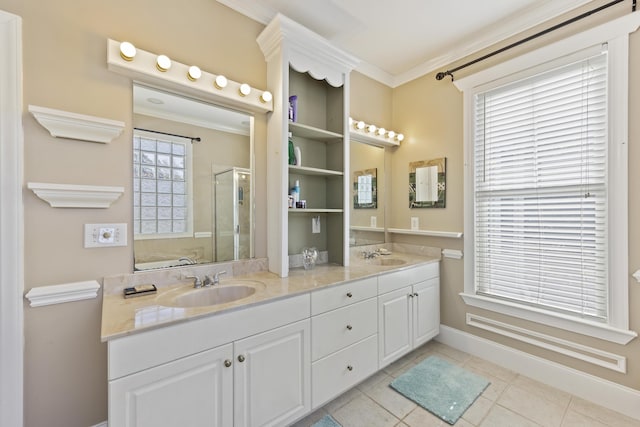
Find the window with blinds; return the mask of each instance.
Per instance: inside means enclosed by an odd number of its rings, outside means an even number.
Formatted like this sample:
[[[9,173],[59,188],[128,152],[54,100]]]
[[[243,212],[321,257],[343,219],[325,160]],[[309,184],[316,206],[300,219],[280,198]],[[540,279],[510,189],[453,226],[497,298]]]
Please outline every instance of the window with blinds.
[[[605,52],[474,96],[474,151],[475,285],[477,294],[533,306],[606,323],[608,317],[607,216],[607,53]]]

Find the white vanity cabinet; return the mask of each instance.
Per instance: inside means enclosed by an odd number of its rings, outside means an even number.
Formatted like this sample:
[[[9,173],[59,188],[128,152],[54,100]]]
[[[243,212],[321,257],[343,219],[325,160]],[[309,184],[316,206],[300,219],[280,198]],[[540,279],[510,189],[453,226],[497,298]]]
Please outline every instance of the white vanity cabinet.
[[[109,341],[109,425],[114,427],[235,426],[284,426],[311,410],[310,296],[307,294],[257,306],[190,321]]]
[[[432,263],[421,266],[379,276],[378,280],[379,292],[378,303],[379,367],[382,368],[418,346],[428,341],[439,333],[440,314],[439,309],[439,263]]]
[[[373,277],[317,291],[311,294],[312,312],[312,408],[318,407],[360,382],[377,371],[378,367],[377,352],[377,278]]]

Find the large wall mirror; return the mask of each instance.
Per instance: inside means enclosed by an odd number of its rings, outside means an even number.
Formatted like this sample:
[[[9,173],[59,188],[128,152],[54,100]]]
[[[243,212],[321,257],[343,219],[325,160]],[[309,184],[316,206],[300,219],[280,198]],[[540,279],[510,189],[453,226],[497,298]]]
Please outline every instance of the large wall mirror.
[[[252,258],[254,237],[253,166],[253,117],[193,99],[142,85],[133,84],[134,116],[133,166],[134,170],[133,194],[134,264],[135,271]]]
[[[384,243],[384,224],[385,220],[384,193],[384,181],[385,177],[384,162],[385,148],[375,146],[351,140],[350,145],[351,195],[350,220],[350,246],[359,246]]]

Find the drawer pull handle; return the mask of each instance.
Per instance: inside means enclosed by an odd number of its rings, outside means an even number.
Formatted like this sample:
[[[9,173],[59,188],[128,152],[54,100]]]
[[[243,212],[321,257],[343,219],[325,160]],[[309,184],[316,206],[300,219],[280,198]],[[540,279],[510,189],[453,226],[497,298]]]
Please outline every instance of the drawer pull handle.
[[[353,370],[353,366],[349,365],[348,364],[347,368],[350,372],[351,371]]]
[[[227,358],[224,362],[224,366],[226,367],[230,367],[232,365],[232,361],[228,359]]]
[[[347,294],[346,294],[348,298],[352,298],[352,296],[353,296],[351,292],[347,292]]]
[[[352,330],[353,329],[352,325],[348,325],[345,327],[349,330]]]
[[[245,360],[245,356],[243,355],[239,355],[238,357],[238,361],[240,362],[244,362]]]

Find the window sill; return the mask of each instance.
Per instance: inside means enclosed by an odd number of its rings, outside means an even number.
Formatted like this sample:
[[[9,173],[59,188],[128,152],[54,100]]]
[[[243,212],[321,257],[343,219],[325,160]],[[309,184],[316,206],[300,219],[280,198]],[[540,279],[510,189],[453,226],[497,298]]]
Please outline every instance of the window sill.
[[[459,293],[467,305],[538,323],[565,330],[589,336],[623,345],[629,343],[633,338],[637,337],[637,333],[631,330],[621,329],[607,325],[595,322],[576,318],[558,313],[551,312],[510,302],[497,300],[491,298],[465,293]]]

